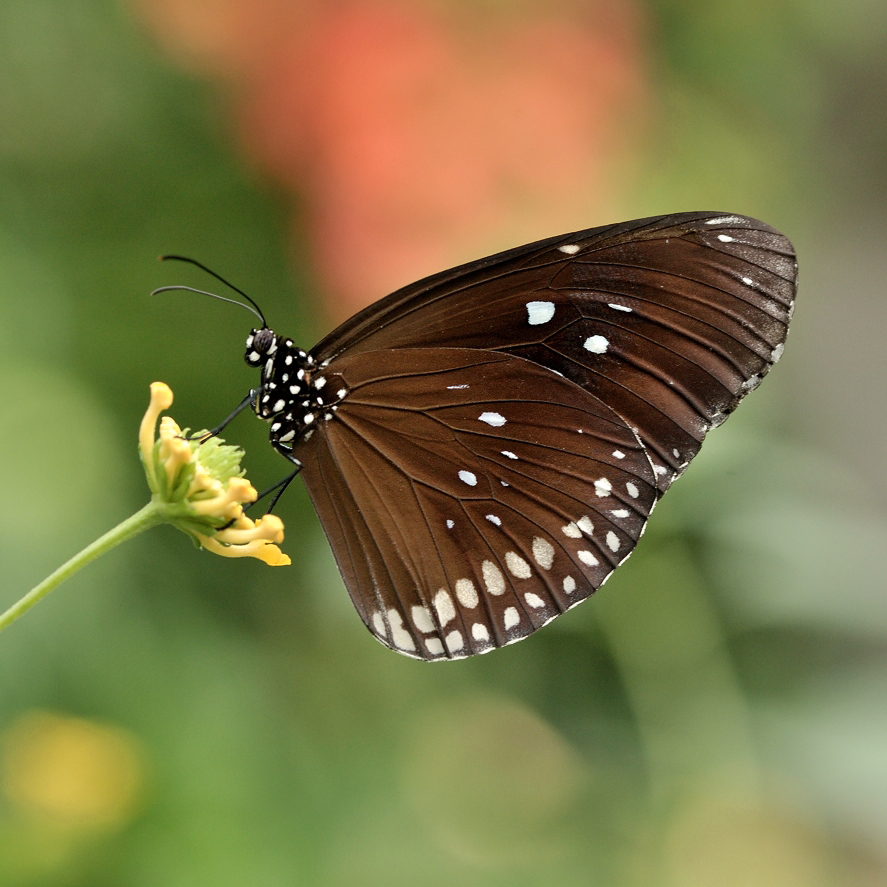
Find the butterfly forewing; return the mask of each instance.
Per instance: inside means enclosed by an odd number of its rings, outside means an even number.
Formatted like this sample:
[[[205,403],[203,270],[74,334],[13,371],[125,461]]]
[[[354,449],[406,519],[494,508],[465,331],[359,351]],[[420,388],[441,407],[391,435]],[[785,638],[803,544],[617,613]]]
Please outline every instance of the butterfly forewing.
[[[336,412],[293,452],[303,463],[302,475],[326,530],[355,607],[376,638],[397,651],[425,659],[453,658],[483,652],[520,639],[591,594],[632,550],[656,500],[655,477],[648,455],[630,427],[599,399],[551,371],[520,358],[483,350],[422,348],[360,353],[339,358],[333,367],[349,391]]]
[[[768,225],[739,216],[707,213],[687,213],[591,229],[525,246],[439,274],[392,294],[340,327],[314,350],[319,361],[364,351],[422,346],[452,346],[504,351],[553,369],[600,398],[634,428],[653,459],[663,490],[696,454],[707,430],[720,423],[781,355],[796,285],[796,257],[788,240]]]

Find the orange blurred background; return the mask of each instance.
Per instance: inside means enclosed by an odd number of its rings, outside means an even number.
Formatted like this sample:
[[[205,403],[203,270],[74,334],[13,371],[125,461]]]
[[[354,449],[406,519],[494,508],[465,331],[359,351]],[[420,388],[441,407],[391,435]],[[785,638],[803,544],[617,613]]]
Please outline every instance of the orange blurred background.
[[[308,254],[317,272],[330,319],[338,322],[395,288],[440,269],[560,230],[581,228],[619,213],[620,179],[630,172],[649,117],[651,101],[646,41],[649,24],[644,9],[630,0],[533,2],[494,4],[424,2],[233,0],[208,4],[184,0],[141,0],[139,8],[157,37],[179,64],[219,84],[229,97],[236,135],[249,161],[287,195],[293,216],[293,254]]]

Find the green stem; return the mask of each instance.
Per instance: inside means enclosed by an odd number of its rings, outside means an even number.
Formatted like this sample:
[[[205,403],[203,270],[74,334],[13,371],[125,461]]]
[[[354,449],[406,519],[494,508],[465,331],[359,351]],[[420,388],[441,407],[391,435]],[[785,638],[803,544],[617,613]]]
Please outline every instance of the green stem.
[[[65,580],[93,560],[130,538],[165,520],[163,510],[151,501],[143,508],[89,545],[69,560],[7,610],[0,617],[0,632],[7,627]]]

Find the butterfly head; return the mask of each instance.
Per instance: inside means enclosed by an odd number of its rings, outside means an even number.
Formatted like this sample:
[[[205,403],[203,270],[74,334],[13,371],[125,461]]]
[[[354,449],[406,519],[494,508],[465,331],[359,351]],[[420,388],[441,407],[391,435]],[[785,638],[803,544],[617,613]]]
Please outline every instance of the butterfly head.
[[[314,362],[312,357],[302,350],[296,347],[291,339],[280,337],[268,328],[252,329],[246,341],[245,360],[250,367],[261,367],[261,383],[260,394],[255,403],[255,410],[261,418],[269,419],[286,410],[295,402],[304,398],[307,376]]]

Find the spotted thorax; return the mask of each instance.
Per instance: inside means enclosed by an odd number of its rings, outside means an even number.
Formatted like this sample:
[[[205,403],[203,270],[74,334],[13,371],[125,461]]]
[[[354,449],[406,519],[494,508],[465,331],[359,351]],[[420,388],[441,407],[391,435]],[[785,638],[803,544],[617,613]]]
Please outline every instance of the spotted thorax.
[[[317,424],[332,419],[347,391],[341,377],[324,374],[325,363],[318,365],[311,355],[294,345],[292,339],[280,337],[266,327],[252,330],[246,341],[245,361],[249,366],[262,368],[260,388],[254,393],[253,408],[258,417],[271,423],[270,440],[276,450],[298,465],[298,461],[292,455],[293,444],[301,438],[309,439]]]

